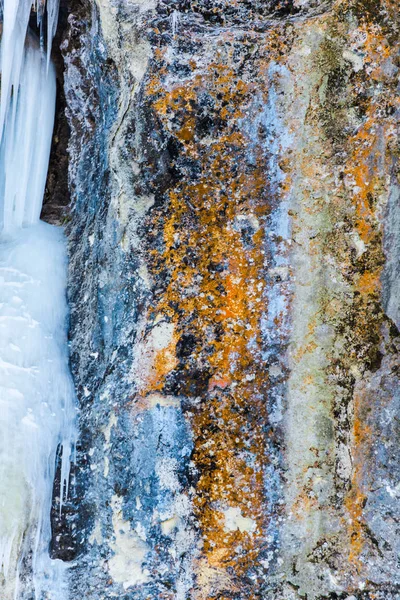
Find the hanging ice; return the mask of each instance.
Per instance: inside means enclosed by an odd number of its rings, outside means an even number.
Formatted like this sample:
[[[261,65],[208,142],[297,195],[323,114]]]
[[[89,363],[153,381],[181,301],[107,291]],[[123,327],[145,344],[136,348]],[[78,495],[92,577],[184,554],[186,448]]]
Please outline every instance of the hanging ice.
[[[66,253],[64,237],[60,229],[39,221],[47,172],[53,126],[56,88],[54,68],[33,35],[26,33],[32,6],[31,0],[4,0],[1,49],[0,152],[0,482],[0,599],[5,600],[26,597],[66,600],[61,577],[64,565],[49,558],[48,551],[50,536],[50,513],[57,447],[63,447],[62,478],[66,484],[74,436],[74,392],[68,368],[67,334],[66,329],[67,309],[65,296],[66,274]],[[48,45],[54,35],[58,10],[58,0],[48,0]],[[34,8],[41,20],[44,8],[39,0]]]
[[[54,69],[49,60],[49,50],[45,61],[38,42],[32,35],[27,35],[27,29],[32,2],[28,0],[4,0],[3,15],[3,31],[1,45],[1,73],[0,128],[1,143],[0,156],[0,204],[2,208],[1,221],[3,229],[8,231],[23,224],[32,224],[38,221],[40,215],[47,172],[54,118],[56,86]],[[51,0],[48,5],[48,25],[50,36],[50,44],[55,28],[55,19],[58,13],[58,1]],[[39,1],[36,10],[40,9],[41,5]]]
[[[0,159],[0,206],[2,206],[1,224],[4,231],[10,231],[16,227],[37,223],[42,205],[48,165],[54,118],[55,96],[56,89],[54,69],[51,63],[47,72],[46,62],[38,48],[34,46],[33,38],[28,38],[22,61],[18,93],[13,95],[7,111],[2,141]]]

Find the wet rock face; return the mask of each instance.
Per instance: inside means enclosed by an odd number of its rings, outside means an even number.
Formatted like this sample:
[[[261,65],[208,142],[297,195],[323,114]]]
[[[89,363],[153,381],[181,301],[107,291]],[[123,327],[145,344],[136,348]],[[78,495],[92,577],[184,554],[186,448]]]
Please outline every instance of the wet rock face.
[[[53,554],[70,561],[71,598],[259,599],[282,600],[332,598],[397,599],[400,584],[398,514],[398,261],[398,6],[389,0],[351,0],[321,3],[305,2],[107,1],[71,3],[62,51],[65,63],[65,94],[69,127],[70,251],[71,361],[79,398],[81,434],[77,458],[75,497],[57,528]]]

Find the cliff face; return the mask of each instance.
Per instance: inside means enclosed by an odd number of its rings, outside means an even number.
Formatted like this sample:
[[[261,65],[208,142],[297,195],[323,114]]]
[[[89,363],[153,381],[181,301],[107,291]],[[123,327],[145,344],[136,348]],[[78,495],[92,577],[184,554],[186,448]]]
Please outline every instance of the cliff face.
[[[71,361],[80,403],[80,432],[74,500],[54,522],[53,556],[71,561],[71,598],[282,600],[336,598],[395,600],[400,594],[399,473],[399,209],[399,11],[396,0],[291,1],[127,0],[72,1],[62,49],[65,65],[65,93],[70,131],[69,156],[71,202],[68,229],[70,255]]]

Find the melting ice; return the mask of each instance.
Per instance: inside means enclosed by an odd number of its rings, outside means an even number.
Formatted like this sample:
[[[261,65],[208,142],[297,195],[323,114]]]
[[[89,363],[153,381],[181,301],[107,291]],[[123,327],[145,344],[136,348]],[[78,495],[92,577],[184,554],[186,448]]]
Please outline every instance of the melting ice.
[[[68,483],[70,458],[74,439],[74,393],[68,366],[66,283],[66,248],[62,230],[39,221],[47,173],[54,118],[56,86],[54,68],[38,42],[27,30],[32,4],[31,0],[4,0],[1,49],[0,154],[0,485],[0,599],[5,600],[27,597],[37,599],[66,600],[67,596],[63,586],[63,563],[49,559],[48,550],[51,536],[50,515],[57,448],[61,445],[63,449],[62,481]],[[58,0],[51,0],[47,5],[49,46],[54,33],[58,9]],[[43,12],[43,3],[39,0],[36,10],[40,16]]]

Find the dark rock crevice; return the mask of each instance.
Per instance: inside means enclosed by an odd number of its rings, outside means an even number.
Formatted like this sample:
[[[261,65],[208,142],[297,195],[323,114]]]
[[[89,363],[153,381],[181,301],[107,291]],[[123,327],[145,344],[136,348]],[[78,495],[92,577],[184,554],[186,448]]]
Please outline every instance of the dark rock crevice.
[[[60,4],[59,21],[56,35],[53,44],[52,59],[56,69],[57,83],[57,90],[55,120],[47,181],[41,217],[44,221],[57,225],[63,224],[67,218],[70,201],[70,195],[68,179],[68,147],[70,135],[70,129],[66,114],[66,102],[64,90],[64,60],[59,46],[67,33],[69,8],[67,0],[62,0]]]

